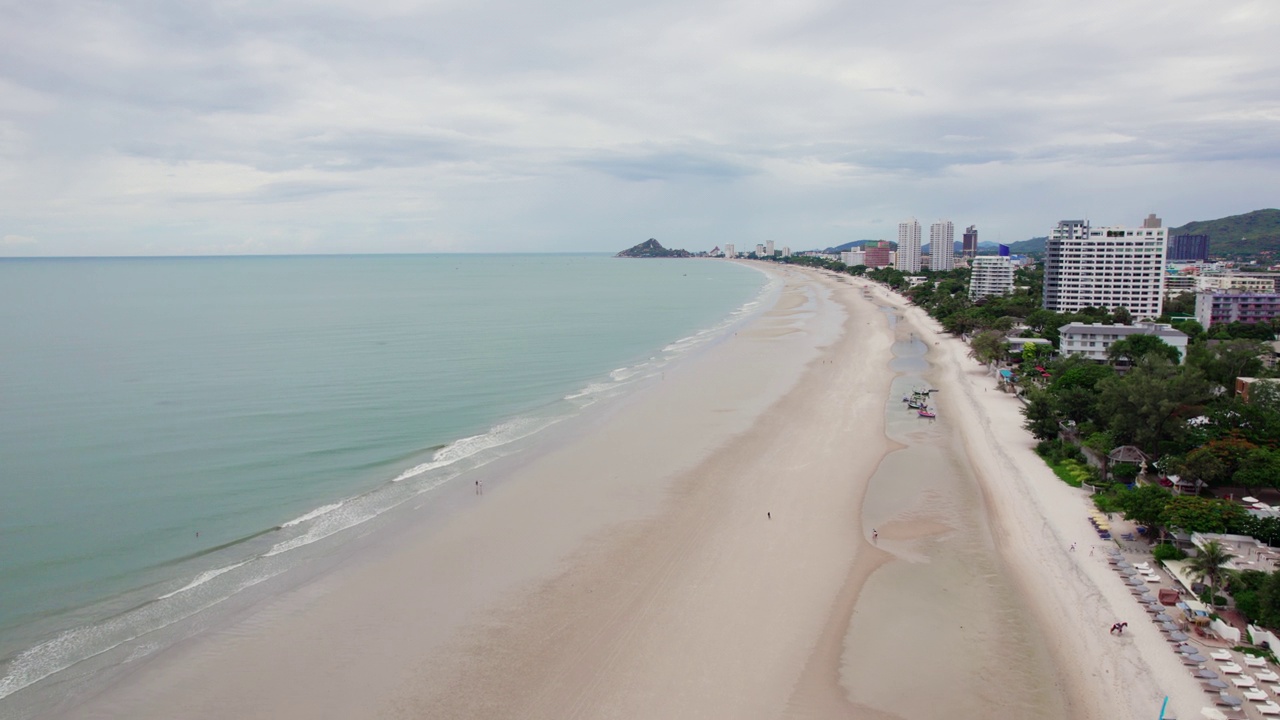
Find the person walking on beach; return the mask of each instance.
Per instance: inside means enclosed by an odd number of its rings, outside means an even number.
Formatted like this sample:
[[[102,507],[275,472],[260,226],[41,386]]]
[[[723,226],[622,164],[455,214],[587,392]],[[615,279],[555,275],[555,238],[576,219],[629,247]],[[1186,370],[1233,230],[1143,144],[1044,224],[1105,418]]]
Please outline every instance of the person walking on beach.
[[[872,537],[874,542],[878,541],[878,530],[877,530],[873,528]]]
[[[769,512],[767,512],[767,519],[770,519],[771,521],[771,511]]]
[[[1074,541],[1070,546],[1069,550],[1073,553],[1076,549],[1076,544]]]
[[[476,494],[479,495],[483,494],[482,485],[481,481],[478,478],[475,482]]]

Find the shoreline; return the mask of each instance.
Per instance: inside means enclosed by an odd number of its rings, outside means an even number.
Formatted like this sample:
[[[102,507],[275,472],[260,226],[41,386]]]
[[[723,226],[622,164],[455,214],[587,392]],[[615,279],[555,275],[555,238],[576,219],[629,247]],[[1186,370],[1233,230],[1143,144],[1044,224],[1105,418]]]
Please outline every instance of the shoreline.
[[[587,431],[492,465],[483,497],[456,492],[457,509],[438,523],[420,523],[362,542],[337,569],[257,604],[229,625],[138,662],[117,685],[58,717],[205,718],[756,717],[857,717],[869,720],[924,720],[946,706],[950,717],[977,718],[1025,710],[1040,717],[1104,718],[1144,716],[1154,677],[1086,629],[1095,617],[1065,600],[1098,601],[1076,577],[1083,574],[1046,526],[1085,518],[1050,484],[1018,485],[997,458],[1024,474],[1023,430],[1007,452],[987,427],[1008,431],[1002,408],[978,392],[961,341],[939,336],[927,316],[877,285],[806,269],[769,268],[784,283],[774,303],[732,334],[596,416]],[[894,388],[920,376],[942,390],[938,423],[903,415]],[[1119,583],[1103,594],[1112,605],[1129,597]],[[1088,577],[1113,582],[1103,562]]]

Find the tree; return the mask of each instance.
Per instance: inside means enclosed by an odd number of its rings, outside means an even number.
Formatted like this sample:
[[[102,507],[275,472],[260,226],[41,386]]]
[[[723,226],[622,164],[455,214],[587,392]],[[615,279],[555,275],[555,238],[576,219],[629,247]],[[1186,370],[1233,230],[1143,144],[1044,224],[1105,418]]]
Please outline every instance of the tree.
[[[1210,381],[1226,387],[1233,393],[1236,378],[1243,376],[1255,376],[1261,373],[1264,367],[1261,357],[1266,348],[1260,341],[1247,339],[1233,339],[1196,344],[1189,352],[1188,363],[1200,369]]]
[[[1190,495],[1180,495],[1169,498],[1159,522],[1166,527],[1177,528],[1189,533],[1224,533],[1239,523],[1246,514],[1239,505],[1226,501]]]
[[[1050,347],[1038,343],[1026,342],[1023,347],[1021,360],[1024,366],[1032,367],[1047,362],[1051,352]]]
[[[1108,429],[1112,431],[1117,444],[1134,444],[1152,456],[1158,456],[1166,446],[1175,446],[1185,432],[1187,419],[1200,415],[1200,406],[1211,397],[1207,383],[1197,370],[1173,365],[1166,360],[1148,355],[1125,375],[1107,378],[1098,383],[1100,415],[1107,418]]]
[[[1114,343],[1108,348],[1108,357],[1113,364],[1123,360],[1130,364],[1134,364],[1147,355],[1156,355],[1176,364],[1180,362],[1181,356],[1177,349],[1163,341],[1160,337],[1154,335],[1134,334]]]
[[[1131,490],[1122,490],[1117,497],[1117,503],[1126,519],[1151,527],[1156,527],[1160,525],[1167,505],[1173,497],[1172,493],[1159,485],[1151,484],[1143,484]]]
[[[970,343],[970,353],[981,362],[988,363],[1004,358],[1007,354],[1008,344],[1003,333],[994,330],[982,332],[973,337]]]
[[[1269,574],[1258,593],[1259,607],[1259,622],[1265,626],[1271,628],[1280,627],[1280,570]]]
[[[1113,312],[1113,320],[1116,324],[1131,325],[1134,321],[1134,317],[1130,311],[1124,306],[1119,306]]]
[[[1052,402],[1052,396],[1047,391],[1036,389],[1029,389],[1026,394],[1026,403],[1023,408],[1023,413],[1026,420],[1023,427],[1039,440],[1050,440],[1058,437],[1059,431],[1059,419]]]
[[[1265,487],[1276,487],[1280,482],[1280,453],[1267,448],[1261,448],[1255,447],[1240,458],[1236,471],[1232,477],[1232,482],[1236,485],[1255,490]]]
[[[1226,574],[1225,564],[1231,559],[1232,555],[1216,541],[1209,541],[1199,548],[1199,552],[1187,561],[1188,571],[1192,578],[1206,583],[1210,589],[1210,600],[1214,598]]]

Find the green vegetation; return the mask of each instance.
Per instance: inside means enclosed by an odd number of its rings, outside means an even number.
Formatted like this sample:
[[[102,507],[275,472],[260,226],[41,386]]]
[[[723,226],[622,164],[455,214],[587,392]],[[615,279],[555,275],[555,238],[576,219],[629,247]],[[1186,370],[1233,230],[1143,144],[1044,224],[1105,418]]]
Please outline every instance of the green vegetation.
[[[1210,236],[1210,256],[1232,259],[1253,259],[1264,260],[1280,256],[1280,209],[1263,209],[1240,215],[1205,221],[1196,221],[1168,230],[1169,237],[1182,234],[1202,234]]]
[[[1153,557],[1160,562],[1171,560],[1182,560],[1187,557],[1186,553],[1176,546],[1169,543],[1161,543],[1153,547]]]
[[[651,238],[617,254],[616,257],[640,258],[666,258],[670,257],[681,258],[692,257],[688,251],[681,249],[666,249],[655,239]]]

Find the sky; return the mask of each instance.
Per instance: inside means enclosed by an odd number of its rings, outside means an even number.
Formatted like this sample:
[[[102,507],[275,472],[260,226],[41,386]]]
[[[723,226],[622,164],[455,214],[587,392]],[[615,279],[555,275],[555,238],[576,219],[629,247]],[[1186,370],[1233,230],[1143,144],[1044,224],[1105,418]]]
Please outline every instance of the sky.
[[[798,250],[896,236],[897,223],[908,218],[978,226],[981,241],[1011,242],[1045,234],[1061,218],[1137,226],[1152,211],[1172,226],[1277,206],[1280,166],[1280,1],[1184,0],[773,1],[450,0],[86,1],[0,1],[0,256],[464,252],[614,252],[653,237],[668,247],[704,250],[732,241],[742,248],[769,240]]]

